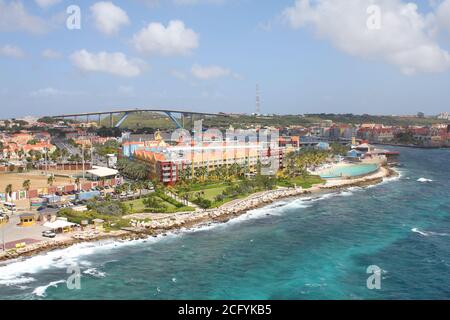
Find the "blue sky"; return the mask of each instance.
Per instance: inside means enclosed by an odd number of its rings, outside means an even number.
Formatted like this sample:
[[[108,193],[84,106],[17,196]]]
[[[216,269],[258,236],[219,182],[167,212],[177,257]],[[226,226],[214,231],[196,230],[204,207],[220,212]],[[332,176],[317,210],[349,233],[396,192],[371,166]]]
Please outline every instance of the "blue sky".
[[[49,0],[22,1],[0,0],[0,118],[53,114],[76,111],[96,111],[122,108],[159,107],[189,109],[197,111],[255,112],[255,86],[260,83],[263,113],[296,114],[326,112],[339,113],[414,114],[421,110],[431,115],[450,110],[450,51],[450,1],[419,1],[417,9],[401,0],[318,0],[309,2],[305,0],[261,1],[251,0],[138,0],[109,2]],[[365,22],[368,16],[364,9],[373,2],[380,5],[382,16],[381,29],[367,32]],[[77,3],[81,10],[81,30],[67,30],[66,25],[66,7]]]

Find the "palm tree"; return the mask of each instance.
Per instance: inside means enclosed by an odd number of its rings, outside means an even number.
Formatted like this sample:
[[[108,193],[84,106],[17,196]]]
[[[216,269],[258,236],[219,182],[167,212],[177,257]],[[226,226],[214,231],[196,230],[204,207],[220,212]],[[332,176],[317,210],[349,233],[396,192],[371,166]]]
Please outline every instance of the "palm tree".
[[[28,192],[30,190],[31,186],[31,181],[29,180],[25,180],[22,185],[23,188]]]
[[[234,163],[230,166],[229,171],[230,176],[236,179],[237,179],[238,176],[240,171],[240,166],[236,163]]]
[[[11,200],[12,196],[13,188],[12,184],[8,184],[5,189],[5,193]]]
[[[55,180],[53,175],[52,175],[48,177],[47,182],[47,183],[49,186],[53,186],[53,184]]]
[[[7,195],[7,199],[9,196],[9,200],[12,202],[14,201],[12,198],[13,188],[12,184],[8,184],[5,189],[5,194]],[[12,215],[14,211],[14,207],[12,206],[11,206],[11,213]]]
[[[80,179],[78,176],[75,180],[75,183],[77,187],[78,192],[80,189]]]

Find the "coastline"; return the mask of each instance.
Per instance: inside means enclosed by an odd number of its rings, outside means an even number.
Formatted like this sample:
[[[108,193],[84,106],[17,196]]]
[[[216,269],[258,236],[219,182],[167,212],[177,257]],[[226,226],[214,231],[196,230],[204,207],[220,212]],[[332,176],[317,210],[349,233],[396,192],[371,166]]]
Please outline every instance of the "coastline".
[[[423,149],[450,149],[450,146],[446,145],[440,146],[424,146],[412,144],[391,143],[373,142],[371,143],[371,144],[376,146],[377,145],[383,146],[402,147],[408,148]]]
[[[89,242],[93,243],[108,240],[120,240],[127,241],[155,237],[184,229],[190,229],[210,225],[214,223],[225,223],[242,215],[249,211],[267,206],[279,200],[295,197],[323,194],[347,189],[354,187],[365,187],[381,183],[387,178],[398,176],[397,172],[389,167],[382,167],[376,172],[359,178],[330,180],[324,185],[316,185],[309,189],[295,188],[282,188],[253,194],[246,198],[232,201],[218,208],[207,210],[166,215],[156,219],[154,214],[134,214],[125,217],[132,220],[133,227],[107,233],[88,234],[83,237],[74,237],[43,242],[12,252],[0,253],[0,266],[52,251],[69,247],[77,244]],[[151,218],[152,222],[143,222]]]

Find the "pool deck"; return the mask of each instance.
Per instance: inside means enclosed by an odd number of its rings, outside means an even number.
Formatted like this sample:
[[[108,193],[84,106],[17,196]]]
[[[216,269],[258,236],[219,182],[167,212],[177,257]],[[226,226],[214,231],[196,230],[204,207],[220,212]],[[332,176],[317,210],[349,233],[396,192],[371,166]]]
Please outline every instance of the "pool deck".
[[[384,167],[380,167],[377,171],[370,174],[364,175],[359,177],[345,178],[327,179],[326,185],[321,188],[326,189],[330,189],[338,187],[344,187],[355,184],[364,182],[368,180],[373,180],[382,179],[391,175],[390,174],[389,169]]]

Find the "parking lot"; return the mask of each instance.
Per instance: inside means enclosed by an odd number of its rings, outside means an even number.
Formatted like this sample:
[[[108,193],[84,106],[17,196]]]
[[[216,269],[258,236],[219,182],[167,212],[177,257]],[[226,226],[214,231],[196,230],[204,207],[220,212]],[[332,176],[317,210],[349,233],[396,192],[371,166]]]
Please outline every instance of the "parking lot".
[[[11,216],[8,223],[0,227],[0,249],[3,249],[3,231],[4,233],[4,238],[7,250],[8,249],[14,248],[17,243],[24,243],[29,244],[49,240],[49,239],[42,236],[42,232],[50,230],[39,223],[37,223],[33,226],[29,227],[25,227],[19,226],[20,220],[19,215],[16,214]]]

